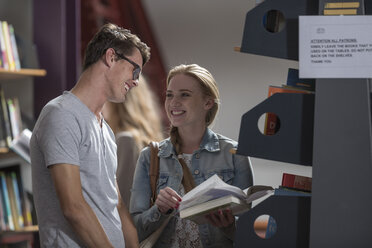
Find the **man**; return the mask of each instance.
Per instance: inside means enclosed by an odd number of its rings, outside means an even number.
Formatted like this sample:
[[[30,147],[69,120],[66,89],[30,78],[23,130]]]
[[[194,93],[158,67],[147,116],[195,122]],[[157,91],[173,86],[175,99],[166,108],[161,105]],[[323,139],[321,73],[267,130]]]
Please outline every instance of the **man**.
[[[150,59],[150,49],[136,36],[129,31],[112,24],[106,24],[97,33],[89,43],[86,50],[82,74],[78,81],[71,91],[66,91],[60,96],[49,102],[43,109],[34,128],[30,144],[34,200],[38,219],[41,247],[138,247],[137,232],[127,209],[121,200],[117,185],[115,176],[117,164],[116,147],[114,134],[101,115],[102,107],[106,101],[117,102],[123,102],[129,90],[138,85],[138,78],[143,66]]]

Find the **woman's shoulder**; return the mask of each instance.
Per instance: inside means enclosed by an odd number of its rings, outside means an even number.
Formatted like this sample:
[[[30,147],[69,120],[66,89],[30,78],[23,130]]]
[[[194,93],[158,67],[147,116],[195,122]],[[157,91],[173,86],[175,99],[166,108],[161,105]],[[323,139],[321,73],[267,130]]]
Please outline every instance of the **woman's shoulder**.
[[[224,145],[224,146],[237,147],[238,143],[238,142],[230,138],[220,134],[216,133],[217,136],[220,144],[221,146]]]

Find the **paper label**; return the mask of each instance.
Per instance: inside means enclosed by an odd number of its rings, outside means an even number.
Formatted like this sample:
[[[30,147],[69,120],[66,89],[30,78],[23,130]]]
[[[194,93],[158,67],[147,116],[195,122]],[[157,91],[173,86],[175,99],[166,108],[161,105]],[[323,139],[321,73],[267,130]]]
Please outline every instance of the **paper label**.
[[[372,26],[372,16],[299,16],[299,74],[300,78],[372,78],[372,38],[371,34]]]

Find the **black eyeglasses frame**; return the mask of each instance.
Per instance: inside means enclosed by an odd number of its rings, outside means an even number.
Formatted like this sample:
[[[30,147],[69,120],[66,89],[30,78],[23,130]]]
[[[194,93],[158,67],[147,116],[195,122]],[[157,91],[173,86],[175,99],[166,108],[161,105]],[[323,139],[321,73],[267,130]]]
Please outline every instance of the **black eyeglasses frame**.
[[[141,67],[136,63],[131,60],[125,56],[121,54],[120,54],[115,51],[116,55],[121,59],[123,59],[127,61],[134,66],[133,73],[133,80],[138,80],[139,78],[139,76],[141,72]]]

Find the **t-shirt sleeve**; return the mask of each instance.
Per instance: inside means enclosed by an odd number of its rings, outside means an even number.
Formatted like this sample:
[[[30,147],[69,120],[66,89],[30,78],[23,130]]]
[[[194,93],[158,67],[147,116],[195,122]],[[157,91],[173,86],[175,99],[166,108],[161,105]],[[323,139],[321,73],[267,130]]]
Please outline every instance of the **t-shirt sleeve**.
[[[36,134],[38,145],[43,154],[46,166],[48,167],[54,164],[64,163],[76,165],[79,165],[79,145],[81,138],[81,132],[76,117],[71,113],[53,106],[45,115],[39,124],[39,128]]]

